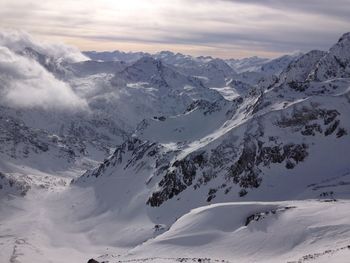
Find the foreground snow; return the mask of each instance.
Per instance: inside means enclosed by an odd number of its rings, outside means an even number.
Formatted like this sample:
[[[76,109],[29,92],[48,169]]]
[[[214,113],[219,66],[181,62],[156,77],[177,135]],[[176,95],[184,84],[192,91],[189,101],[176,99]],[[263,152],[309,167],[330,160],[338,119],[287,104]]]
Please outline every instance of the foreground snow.
[[[332,251],[334,255],[332,262],[338,258],[337,251],[350,255],[349,244],[350,227],[349,214],[349,201],[340,201],[336,203],[311,201],[290,201],[288,202],[280,202],[262,203],[258,202],[242,203],[225,203],[212,205],[195,209],[178,220],[168,231],[154,239],[147,242],[129,252],[128,259],[136,256],[151,257],[155,251],[161,255],[167,255],[171,257],[187,257],[222,259],[232,262],[290,262],[297,261],[307,255],[323,253],[325,257],[330,255],[325,251]],[[319,254],[320,259],[324,256]]]
[[[22,198],[16,197],[0,200],[0,239],[1,247],[0,254],[1,262],[46,262],[58,263],[65,262],[86,262],[93,257],[100,261],[115,262],[288,262],[345,262],[350,255],[350,200],[316,200],[273,202],[252,202],[220,203],[195,209],[184,215],[171,225],[155,225],[150,217],[142,211],[135,212],[130,218],[125,218],[122,210],[102,207],[93,189],[72,188],[64,190],[33,192]]]

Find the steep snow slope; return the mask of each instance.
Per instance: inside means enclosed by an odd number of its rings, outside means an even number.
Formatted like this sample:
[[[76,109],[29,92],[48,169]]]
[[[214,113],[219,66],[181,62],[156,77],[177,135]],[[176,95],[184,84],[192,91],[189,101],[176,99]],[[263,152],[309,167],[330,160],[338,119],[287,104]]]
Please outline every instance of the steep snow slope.
[[[302,53],[294,53],[296,54],[286,55],[282,56],[275,59],[273,59],[263,65],[262,64],[261,71],[265,74],[271,74],[278,75],[292,62],[302,56]]]
[[[227,118],[222,113],[223,109],[229,110],[232,104],[222,99],[212,103],[205,100],[197,100],[188,107],[185,113],[174,116],[166,117],[156,117],[152,119],[144,120],[139,126],[134,135],[134,136],[152,141],[156,141],[160,143],[168,144],[182,142],[189,142],[200,139],[213,132],[223,125]]]
[[[326,55],[326,52],[322,51],[314,50],[303,55],[288,65],[288,66],[280,75],[280,81],[288,83],[293,82],[300,82],[305,81],[322,57]]]

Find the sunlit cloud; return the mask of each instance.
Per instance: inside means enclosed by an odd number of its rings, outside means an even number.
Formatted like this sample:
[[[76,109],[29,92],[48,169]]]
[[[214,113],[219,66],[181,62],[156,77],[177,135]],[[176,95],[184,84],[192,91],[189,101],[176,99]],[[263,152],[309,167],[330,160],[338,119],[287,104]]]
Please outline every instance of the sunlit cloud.
[[[138,50],[153,52],[165,49],[198,55],[211,55],[225,57],[240,57],[252,55],[256,55],[273,57],[283,53],[288,53],[296,51],[307,51],[315,48],[326,49],[343,33],[349,30],[350,19],[347,15],[350,11],[350,7],[345,0],[334,0],[331,5],[325,0],[292,1],[274,0],[210,0],[130,0],[126,1],[114,0],[95,0],[87,1],[77,0],[73,1],[63,0],[44,1],[20,0],[15,1],[3,0],[0,4],[0,24],[5,27],[25,30],[33,34],[52,40],[61,40],[77,46],[83,50],[108,50],[119,49],[127,51]]]

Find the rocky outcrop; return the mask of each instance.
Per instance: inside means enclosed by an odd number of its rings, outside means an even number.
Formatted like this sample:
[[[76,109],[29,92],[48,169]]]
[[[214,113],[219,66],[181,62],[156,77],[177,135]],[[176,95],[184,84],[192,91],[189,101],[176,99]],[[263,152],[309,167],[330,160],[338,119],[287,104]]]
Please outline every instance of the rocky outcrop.
[[[346,129],[340,127],[340,121],[338,118],[341,114],[336,110],[331,110],[319,108],[316,104],[312,107],[295,108],[290,117],[284,116],[277,122],[277,125],[284,128],[289,127],[294,127],[296,131],[300,131],[301,134],[305,136],[314,136],[318,133],[327,136],[331,135],[337,130],[336,134],[338,138],[343,136],[347,134]]]
[[[25,196],[30,189],[31,189],[31,185],[26,181],[20,178],[7,174],[0,172],[0,196],[3,194],[11,194],[16,195]]]
[[[247,226],[255,221],[256,222],[260,221],[266,218],[271,215],[278,215],[291,209],[295,208],[297,207],[291,206],[286,206],[288,207],[283,207],[263,212],[256,213],[251,215],[247,217],[245,224],[245,226]]]
[[[159,206],[166,201],[178,195],[191,186],[195,190],[206,184],[218,176],[221,172],[225,171],[225,183],[217,188],[209,189],[207,201],[210,201],[215,198],[215,194],[218,189],[223,189],[227,194],[231,189],[233,184],[237,185],[242,189],[239,196],[244,196],[249,188],[258,188],[262,181],[262,167],[269,167],[275,164],[279,164],[284,163],[286,169],[293,169],[298,163],[303,162],[308,155],[308,145],[302,144],[284,143],[277,138],[270,138],[269,144],[264,142],[264,137],[269,137],[260,130],[256,135],[252,134],[248,132],[241,147],[234,143],[227,140],[215,148],[211,150],[210,154],[204,151],[200,151],[192,153],[182,160],[177,160],[167,172],[158,184],[159,190],[153,192],[146,203],[152,206]]]

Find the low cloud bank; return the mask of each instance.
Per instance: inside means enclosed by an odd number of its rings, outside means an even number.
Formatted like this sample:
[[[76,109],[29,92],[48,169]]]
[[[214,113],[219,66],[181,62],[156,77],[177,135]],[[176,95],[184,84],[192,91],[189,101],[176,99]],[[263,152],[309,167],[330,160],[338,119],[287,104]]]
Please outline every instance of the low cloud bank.
[[[70,62],[86,59],[80,52],[75,50],[74,48],[54,45],[51,46],[47,44],[43,45],[34,41],[28,34],[12,33],[5,33],[0,32],[0,104],[17,108],[42,108],[46,110],[82,110],[87,109],[87,102],[76,94],[68,84],[58,79],[50,72],[32,58],[21,55],[20,51],[26,48],[31,48],[42,54],[60,60]]]

